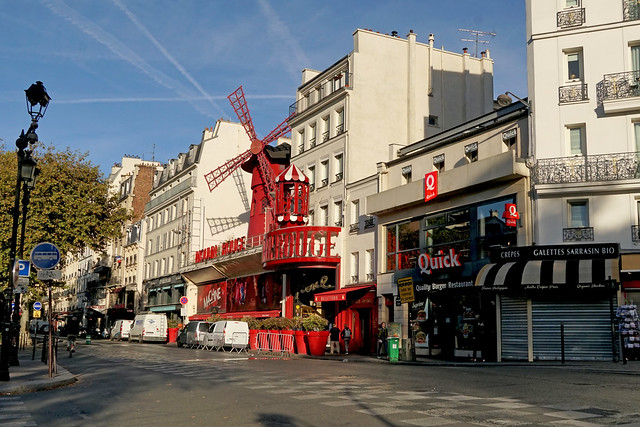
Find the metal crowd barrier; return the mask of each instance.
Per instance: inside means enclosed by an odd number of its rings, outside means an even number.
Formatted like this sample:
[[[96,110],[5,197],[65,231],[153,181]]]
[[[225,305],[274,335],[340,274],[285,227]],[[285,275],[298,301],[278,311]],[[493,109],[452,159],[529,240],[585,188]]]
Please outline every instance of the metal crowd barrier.
[[[288,355],[294,352],[294,336],[291,334],[285,334],[272,332],[260,331],[257,337],[258,347],[257,349],[258,353],[263,352],[280,353],[281,356]]]

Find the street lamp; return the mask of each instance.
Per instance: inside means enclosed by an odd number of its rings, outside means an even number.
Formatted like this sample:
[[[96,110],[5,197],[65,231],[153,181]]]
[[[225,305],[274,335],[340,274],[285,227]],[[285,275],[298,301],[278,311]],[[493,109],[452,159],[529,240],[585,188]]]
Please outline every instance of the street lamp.
[[[2,345],[0,351],[0,381],[10,381],[9,364],[18,365],[17,350],[18,329],[20,305],[20,293],[15,293],[13,320],[11,316],[11,301],[15,286],[14,268],[16,261],[17,236],[20,211],[20,198],[21,186],[25,186],[25,192],[28,191],[26,187],[35,185],[36,167],[36,162],[31,156],[31,150],[26,149],[39,139],[35,131],[38,126],[38,120],[44,116],[51,99],[42,82],[38,81],[25,90],[27,110],[31,118],[31,123],[27,133],[23,130],[16,141],[18,166],[13,214],[12,232],[10,241],[9,264],[9,284],[0,302],[2,325]],[[22,214],[23,220],[22,229],[24,231],[28,198],[25,195]],[[23,249],[24,235],[22,231],[21,254]]]

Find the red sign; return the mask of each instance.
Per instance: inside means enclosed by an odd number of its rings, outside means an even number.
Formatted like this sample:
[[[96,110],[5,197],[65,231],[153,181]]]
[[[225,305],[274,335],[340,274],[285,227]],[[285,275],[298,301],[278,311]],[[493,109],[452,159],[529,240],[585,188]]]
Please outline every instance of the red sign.
[[[215,307],[220,311],[226,311],[226,302],[227,298],[226,293],[227,286],[226,281],[204,285],[198,287],[198,292],[197,309],[198,313],[210,313]]]
[[[221,245],[217,245],[213,246],[197,251],[195,255],[195,262],[197,263],[222,256],[238,252],[244,250],[246,245],[246,237],[243,237],[235,239],[222,243]]]
[[[462,264],[460,260],[460,254],[457,254],[453,248],[450,248],[447,254],[442,250],[435,254],[430,255],[425,253],[420,254],[418,261],[421,273],[429,275],[435,270],[447,268],[462,267]]]
[[[335,241],[339,234],[341,228],[337,227],[309,226],[300,226],[279,229],[271,232],[266,236],[263,245],[262,257],[263,267],[267,269],[272,269],[282,265],[317,263],[321,264],[336,264],[340,262],[340,257],[335,252]]]
[[[425,203],[435,198],[438,194],[438,170],[425,174],[424,185]]]
[[[520,218],[519,214],[517,211],[516,205],[512,203],[506,203],[505,206],[505,210],[502,215],[505,220],[505,226],[516,227],[518,222],[516,220]]]

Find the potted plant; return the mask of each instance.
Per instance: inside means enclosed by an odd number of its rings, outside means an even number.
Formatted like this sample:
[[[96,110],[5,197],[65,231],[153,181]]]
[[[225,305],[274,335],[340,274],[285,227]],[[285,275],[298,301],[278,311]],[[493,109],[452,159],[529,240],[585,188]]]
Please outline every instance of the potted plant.
[[[177,341],[177,337],[179,329],[179,324],[178,320],[174,319],[170,319],[167,321],[168,335],[168,341],[169,343],[173,343]]]
[[[308,354],[307,334],[303,327],[302,322],[303,318],[299,316],[295,316],[292,320],[294,332],[296,351],[299,354]]]
[[[282,342],[282,350],[286,352],[290,353],[294,352],[294,323],[293,319],[288,318],[284,317],[280,317],[278,320],[279,326]]]
[[[303,328],[307,331],[307,337],[310,354],[314,356],[321,356],[325,354],[327,340],[329,333],[326,329],[328,324],[328,320],[322,317],[314,313],[302,319]]]

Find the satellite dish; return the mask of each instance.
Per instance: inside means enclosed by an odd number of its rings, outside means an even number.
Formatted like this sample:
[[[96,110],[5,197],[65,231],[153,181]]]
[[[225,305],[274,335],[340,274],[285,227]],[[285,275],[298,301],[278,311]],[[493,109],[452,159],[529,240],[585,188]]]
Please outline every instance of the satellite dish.
[[[509,105],[513,102],[512,98],[508,95],[504,94],[500,94],[497,98],[497,103],[502,107]]]

